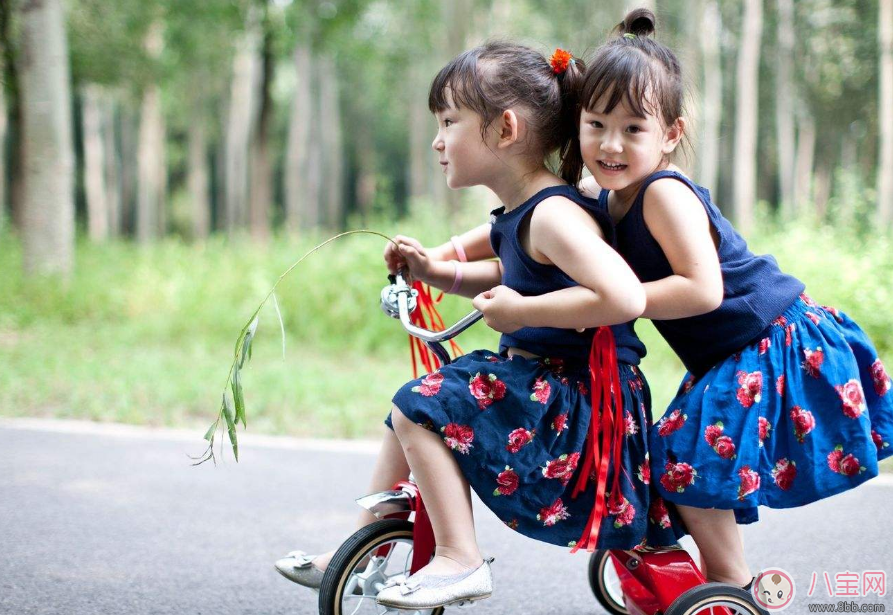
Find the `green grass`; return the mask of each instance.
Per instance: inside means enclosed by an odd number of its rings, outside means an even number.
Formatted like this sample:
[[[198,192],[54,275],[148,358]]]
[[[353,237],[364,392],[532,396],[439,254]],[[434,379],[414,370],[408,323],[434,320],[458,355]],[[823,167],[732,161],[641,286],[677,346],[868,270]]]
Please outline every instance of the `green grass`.
[[[265,248],[245,240],[216,238],[203,245],[191,245],[172,238],[146,248],[122,241],[100,246],[78,241],[75,274],[70,282],[22,279],[20,248],[14,236],[0,237],[0,411],[2,416],[45,416],[195,428],[198,438],[216,414],[237,334],[279,274],[325,236],[289,240],[281,237]],[[378,294],[386,282],[381,255],[385,240],[371,236],[352,236],[325,247],[295,270],[277,292],[286,328],[286,351],[283,359],[277,317],[269,305],[262,312],[252,361],[243,372],[249,431],[256,432],[329,437],[368,437],[377,434],[394,391],[411,376],[407,340],[398,323],[384,316],[378,308]],[[750,243],[756,252],[773,252],[784,269],[804,279],[811,295],[819,302],[837,306],[858,321],[872,337],[888,365],[893,365],[893,287],[893,247],[890,236],[876,233],[864,236],[848,228],[801,223],[787,226],[764,222]],[[640,321],[636,328],[650,350],[643,366],[652,387],[656,414],[670,401],[682,376],[682,367],[648,322]],[[424,211],[414,221],[368,225],[387,234],[413,234],[430,244],[481,219],[476,214],[448,229],[427,224]],[[480,323],[458,338],[464,350],[496,346],[499,336]],[[453,322],[470,309],[469,301],[447,296],[442,305],[445,322]]]

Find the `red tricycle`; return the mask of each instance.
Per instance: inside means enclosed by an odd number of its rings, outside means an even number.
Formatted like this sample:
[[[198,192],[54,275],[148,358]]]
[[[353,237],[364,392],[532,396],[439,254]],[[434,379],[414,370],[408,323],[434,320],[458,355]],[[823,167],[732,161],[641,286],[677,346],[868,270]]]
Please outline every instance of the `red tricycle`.
[[[357,502],[381,520],[359,530],[341,545],[327,567],[319,592],[319,611],[321,615],[358,615],[366,613],[378,615],[401,612],[376,604],[376,595],[386,584],[408,576],[423,567],[434,556],[434,535],[419,490],[409,477],[409,481],[398,482],[391,490],[359,498]],[[596,599],[607,612],[613,615],[765,615],[745,589],[721,583],[708,583],[687,552],[679,546],[673,548],[595,551],[589,560],[589,581]],[[392,317],[399,318],[407,331],[425,343],[444,365],[450,362],[449,354],[440,343],[451,339],[479,320],[482,314],[475,310],[448,329],[434,332],[414,325],[409,317],[416,308],[417,294],[398,273],[381,292],[382,309]],[[413,612],[417,615],[441,615],[445,607]]]

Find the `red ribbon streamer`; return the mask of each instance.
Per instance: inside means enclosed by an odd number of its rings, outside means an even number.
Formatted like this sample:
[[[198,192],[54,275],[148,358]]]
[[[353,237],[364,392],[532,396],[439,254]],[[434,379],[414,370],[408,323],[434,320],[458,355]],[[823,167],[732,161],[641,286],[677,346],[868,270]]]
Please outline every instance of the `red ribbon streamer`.
[[[622,498],[619,487],[622,447],[625,426],[622,414],[622,396],[614,337],[610,327],[600,327],[596,332],[591,346],[589,367],[591,380],[592,414],[584,462],[572,495],[575,498],[586,489],[590,476],[597,480],[594,506],[583,534],[571,550],[572,554],[582,547],[591,552],[595,550],[602,520],[610,509]],[[615,470],[610,494],[606,497],[608,472],[612,456]],[[598,442],[601,434],[601,446]]]
[[[441,331],[445,329],[444,321],[435,306],[443,299],[443,291],[438,295],[436,299],[432,297],[430,286],[424,284],[418,281],[414,281],[411,287],[418,292],[417,301],[417,308],[410,316],[411,323],[417,326],[434,331]],[[430,373],[440,367],[440,362],[437,357],[424,342],[410,335],[409,337],[411,358],[414,379],[418,377],[418,364],[421,363],[426,373]],[[449,340],[454,359],[464,353],[454,340]]]

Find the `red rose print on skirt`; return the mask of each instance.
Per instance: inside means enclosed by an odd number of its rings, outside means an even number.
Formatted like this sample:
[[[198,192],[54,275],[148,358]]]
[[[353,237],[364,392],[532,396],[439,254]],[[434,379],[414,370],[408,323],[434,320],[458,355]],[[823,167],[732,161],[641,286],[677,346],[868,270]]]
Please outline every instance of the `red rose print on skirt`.
[[[876,447],[879,451],[890,446],[889,442],[884,441],[883,437],[875,430],[871,430],[871,436],[874,443]]]
[[[754,403],[758,403],[761,399],[762,381],[762,373],[758,371],[748,373],[743,371],[738,371],[737,376],[739,387],[737,394],[737,398],[740,404],[746,408],[750,408]]]
[[[440,429],[442,431],[445,444],[451,449],[457,451],[462,454],[468,454],[469,450],[473,448],[474,432],[470,426],[451,423]]]
[[[758,421],[759,446],[762,447],[763,445],[763,441],[769,437],[772,426],[766,418],[761,416]]]
[[[815,425],[815,420],[813,415],[810,411],[795,405],[790,412],[790,417],[793,424],[794,433],[799,443],[804,443],[804,437],[814,429]]]
[[[542,404],[547,404],[550,395],[551,389],[550,383],[544,378],[540,377],[536,381],[533,388],[533,392],[530,397],[530,401],[537,401]]]
[[[483,410],[490,406],[494,401],[498,401],[504,398],[506,390],[504,382],[499,380],[495,374],[490,374],[485,377],[478,373],[469,381],[469,390],[472,395],[477,401],[479,408]]]
[[[842,445],[837,445],[827,457],[827,462],[829,467],[833,472],[848,476],[853,476],[865,471],[865,467],[860,465],[858,458],[854,457],[852,453],[844,454]]]
[[[806,312],[806,316],[810,319],[813,324],[817,326],[820,324],[821,320],[820,316],[812,312]]]
[[[522,447],[530,442],[535,435],[536,430],[529,431],[523,428],[518,428],[511,432],[508,437],[508,444],[505,449],[513,453],[517,453]]]
[[[831,306],[823,306],[824,310],[832,315],[838,323],[843,323],[843,318],[842,318],[838,309]]]
[[[652,502],[649,509],[649,520],[663,529],[667,529],[671,527],[671,522],[666,504],[663,498],[657,497]]]
[[[638,466],[637,473],[637,478],[646,485],[650,484],[651,473],[650,460],[650,453],[646,453],[644,461]]]
[[[559,435],[565,428],[568,417],[568,414],[558,414],[553,420],[551,426],[552,429],[557,431]]]
[[[723,434],[723,423],[719,421],[712,425],[710,425],[705,428],[704,436],[705,440],[713,449],[718,455],[724,459],[732,459],[736,458],[735,449],[735,444],[729,436]]]
[[[513,530],[517,530],[519,525],[519,523],[517,519],[513,519],[509,521],[505,521],[504,524],[509,528]]]
[[[420,393],[426,397],[434,396],[440,391],[441,385],[444,378],[443,374],[437,371],[436,371],[429,374],[422,379],[420,385],[412,388],[412,391]]]
[[[762,339],[759,343],[759,347],[758,348],[760,355],[764,355],[771,346],[771,339],[767,337]]]
[[[661,476],[660,481],[661,485],[668,491],[672,492],[683,493],[686,487],[692,484],[697,476],[697,472],[690,464],[683,462],[675,463],[667,462],[665,469],[665,473]]]
[[[635,508],[626,498],[621,495],[620,501],[609,505],[608,513],[616,518],[613,524],[616,529],[631,524],[635,518],[636,512]]]
[[[843,412],[847,417],[854,418],[859,418],[866,407],[864,395],[860,382],[854,379],[850,379],[845,385],[834,386],[841,399]]]
[[[497,478],[498,487],[494,490],[493,495],[498,496],[502,495],[506,496],[511,495],[515,492],[519,484],[519,477],[510,466],[506,466],[504,471],[499,474]]]
[[[781,374],[776,380],[776,390],[780,396],[784,395],[786,379],[785,374]]]
[[[563,503],[560,497],[553,504],[540,510],[540,512],[536,517],[538,521],[542,521],[543,525],[547,527],[553,526],[559,521],[569,518],[570,516],[566,508]]]
[[[625,435],[628,436],[637,434],[639,431],[639,427],[635,422],[633,417],[631,413],[624,411]]]
[[[883,364],[879,358],[870,367],[871,376],[873,381],[875,391],[878,396],[884,396],[893,386],[890,378],[886,372]]]
[[[739,469],[738,473],[740,481],[738,492],[738,500],[742,501],[749,495],[757,491],[760,487],[761,480],[759,474],[748,465],[744,465]]]
[[[681,387],[680,393],[686,394],[692,390],[694,386],[695,380],[694,375],[689,374],[686,378]]]
[[[579,462],[580,454],[579,452],[568,454],[563,454],[558,458],[547,462],[545,466],[541,468],[543,476],[547,478],[559,479],[565,487],[568,484]]]
[[[790,461],[786,458],[782,458],[776,462],[775,466],[772,471],[772,476],[777,486],[781,489],[785,491],[790,489],[797,474],[796,466],[795,462]]]
[[[660,436],[665,437],[678,430],[683,426],[687,418],[687,415],[681,413],[681,409],[675,409],[669,416],[665,416],[661,418],[658,424],[658,432]]]
[[[815,378],[820,377],[821,367],[824,361],[824,353],[821,347],[812,350],[807,348],[803,350],[805,358],[802,364],[802,367],[807,374]]]

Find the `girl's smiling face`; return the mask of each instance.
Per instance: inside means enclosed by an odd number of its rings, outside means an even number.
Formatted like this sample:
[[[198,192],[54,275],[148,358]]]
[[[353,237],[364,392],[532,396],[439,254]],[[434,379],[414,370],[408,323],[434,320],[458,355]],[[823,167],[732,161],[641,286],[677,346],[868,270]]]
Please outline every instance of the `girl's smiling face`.
[[[667,164],[667,156],[673,152],[683,134],[684,122],[680,117],[670,127],[666,127],[657,116],[647,112],[644,117],[631,111],[625,103],[616,105],[610,112],[606,112],[602,104],[597,104],[591,109],[584,109],[581,114],[580,125],[580,144],[583,161],[600,187],[615,191],[622,191],[627,188],[634,187],[647,176]]]

